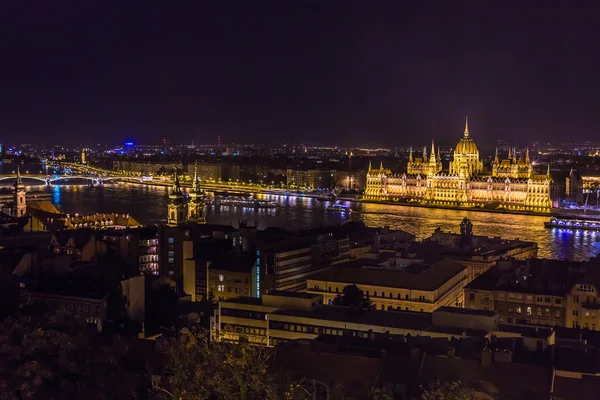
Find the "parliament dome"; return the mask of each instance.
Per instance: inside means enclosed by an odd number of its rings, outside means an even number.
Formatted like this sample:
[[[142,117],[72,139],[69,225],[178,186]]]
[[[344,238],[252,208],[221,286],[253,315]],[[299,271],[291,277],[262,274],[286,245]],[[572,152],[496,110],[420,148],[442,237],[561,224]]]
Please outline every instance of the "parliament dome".
[[[454,154],[467,155],[474,155],[478,154],[478,149],[476,145],[472,139],[469,135],[468,126],[468,120],[466,120],[464,135],[455,147]]]

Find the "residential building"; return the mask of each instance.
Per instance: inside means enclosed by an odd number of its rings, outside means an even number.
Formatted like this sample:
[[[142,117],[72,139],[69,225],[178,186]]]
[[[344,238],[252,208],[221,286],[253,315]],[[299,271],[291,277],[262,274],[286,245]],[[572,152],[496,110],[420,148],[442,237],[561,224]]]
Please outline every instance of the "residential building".
[[[65,312],[79,318],[83,318],[89,323],[97,325],[101,329],[102,325],[106,320],[108,316],[107,296],[105,293],[101,297],[90,295],[78,295],[39,292],[24,290],[21,291],[20,300],[21,304],[27,304],[37,302],[41,302],[46,304],[53,310]]]
[[[266,275],[274,274],[275,280],[275,290],[290,290],[297,291],[306,289],[306,279],[336,263],[349,260],[350,241],[346,232],[338,231],[319,232],[313,231],[297,237],[287,238],[276,242],[266,241],[258,245],[256,255],[259,266]]]
[[[158,227],[146,227],[144,228],[130,229],[120,230],[122,229],[107,230],[102,232],[103,240],[107,247],[107,253],[116,256],[125,262],[129,269],[129,276],[142,275],[159,275],[159,251]]]
[[[336,171],[327,169],[311,169],[305,170],[301,169],[287,168],[287,182],[288,186],[294,186],[298,188],[327,189],[334,188],[336,183]]]
[[[234,297],[245,296],[256,296],[257,290],[264,296],[272,287],[272,283],[267,285],[267,275],[259,276],[257,281],[257,273],[256,269],[260,267],[256,265],[255,257],[251,255],[228,255],[216,258],[210,265],[208,271],[208,292],[212,291],[214,296],[218,300],[223,300]]]
[[[188,164],[187,172],[189,176],[193,176],[196,172],[196,164],[197,166],[197,175],[198,179],[204,182],[211,181],[217,182],[222,178],[221,166],[220,164],[206,163],[202,162],[198,162],[193,164]]]
[[[167,276],[177,281],[183,277],[184,260],[191,259],[198,255],[197,253],[189,252],[184,255],[184,242],[200,240],[204,238],[210,238],[221,239],[229,241],[231,250],[237,253],[242,252],[243,244],[241,231],[229,225],[201,224],[190,223],[177,226],[160,226],[158,231],[159,247],[159,251],[160,275]]]
[[[113,163],[113,170],[123,172],[132,172],[147,176],[163,174],[170,174],[177,170],[183,170],[183,165],[181,162],[169,161],[165,162],[157,161],[142,161],[120,160],[115,160]]]
[[[583,268],[587,273],[577,279],[566,294],[566,313],[565,326],[573,328],[582,328],[594,331],[600,330],[600,257],[596,257],[583,264]]]
[[[84,262],[97,260],[98,256],[106,253],[107,248],[105,243],[97,238],[96,233],[88,230],[83,230],[79,231],[63,231],[55,232],[51,237],[49,246],[51,251],[55,254],[64,254],[69,256],[75,261],[82,261]]]
[[[28,221],[24,228],[26,232],[41,231],[73,230],[80,229],[94,229],[98,230],[111,229],[117,229],[138,228],[142,226],[138,221],[128,214],[108,213],[99,213],[88,215],[72,214],[64,214],[57,210],[51,201],[38,201],[27,204],[26,214],[28,217]]]
[[[501,322],[512,324],[525,324],[559,326],[567,326],[568,314],[568,294],[576,282],[588,273],[582,263],[567,261],[539,259],[517,260],[510,259],[501,261],[495,266],[475,279],[464,288],[465,296],[465,307],[470,309],[493,310],[499,314]]]

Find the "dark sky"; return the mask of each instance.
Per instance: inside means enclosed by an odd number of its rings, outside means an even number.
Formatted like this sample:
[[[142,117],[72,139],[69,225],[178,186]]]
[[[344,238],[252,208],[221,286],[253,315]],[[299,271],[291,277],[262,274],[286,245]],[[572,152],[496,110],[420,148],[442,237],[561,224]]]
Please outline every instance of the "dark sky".
[[[150,144],[167,137],[170,142],[190,141],[214,143],[219,133],[223,142],[255,142],[265,140],[309,140],[356,145],[426,142],[433,138],[452,145],[462,133],[465,115],[469,115],[471,135],[478,141],[490,141],[498,137],[519,141],[548,138],[589,139],[600,136],[600,10],[580,6],[594,2],[575,2],[495,1],[352,1],[248,0],[240,1],[34,0],[6,0],[0,4],[0,140],[7,143],[39,142],[88,143],[117,143],[130,138]]]

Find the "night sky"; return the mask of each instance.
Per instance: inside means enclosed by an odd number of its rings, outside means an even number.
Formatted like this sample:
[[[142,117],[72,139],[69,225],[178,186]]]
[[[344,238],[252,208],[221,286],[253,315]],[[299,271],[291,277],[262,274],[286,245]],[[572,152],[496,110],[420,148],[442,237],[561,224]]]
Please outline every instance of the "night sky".
[[[290,0],[268,1],[176,1],[6,0],[0,6],[0,138],[1,142],[119,143],[127,139],[154,144],[166,137],[171,142],[215,143],[220,133],[223,143],[287,140],[371,146],[428,142],[432,137],[444,144],[454,144],[462,134],[465,114],[469,116],[471,134],[479,143],[504,138],[522,143],[537,139],[594,140],[600,130],[600,10],[580,6],[594,2],[572,2],[496,1],[310,1]]]

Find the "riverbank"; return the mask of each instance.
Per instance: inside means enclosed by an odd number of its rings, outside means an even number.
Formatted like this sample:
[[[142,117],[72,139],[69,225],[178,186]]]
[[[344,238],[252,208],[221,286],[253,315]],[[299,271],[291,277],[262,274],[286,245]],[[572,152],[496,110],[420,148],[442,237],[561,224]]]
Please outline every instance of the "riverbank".
[[[505,209],[501,209],[474,207],[470,207],[451,205],[426,204],[414,202],[402,202],[379,200],[364,199],[356,197],[344,197],[337,197],[337,201],[344,201],[361,203],[411,207],[434,209],[480,212],[498,214],[541,216],[549,217],[555,215],[554,211],[550,213],[545,213]],[[317,198],[323,195],[320,193],[300,193],[278,189],[263,189],[209,185],[200,185],[205,190],[213,190],[233,193],[237,192],[242,193],[254,193],[271,195],[304,197]],[[171,184],[166,182],[142,182],[138,181],[132,182],[124,179],[125,182],[153,186],[171,187]],[[191,184],[182,184],[181,187],[191,187]]]
[[[535,216],[543,216],[550,217],[553,213],[543,213],[526,211],[503,209],[495,209],[489,208],[489,209],[478,207],[471,207],[447,205],[427,204],[412,202],[402,202],[386,201],[363,199],[357,200],[364,203],[387,205],[435,209],[450,210],[467,211],[487,213],[516,215]]]

